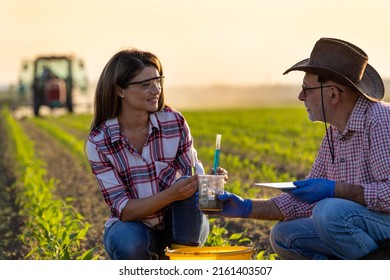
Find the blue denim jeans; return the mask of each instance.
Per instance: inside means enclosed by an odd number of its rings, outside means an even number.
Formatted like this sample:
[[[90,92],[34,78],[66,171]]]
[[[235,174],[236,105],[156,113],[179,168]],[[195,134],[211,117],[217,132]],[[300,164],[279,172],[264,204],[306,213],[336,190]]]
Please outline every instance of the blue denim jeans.
[[[109,257],[116,260],[128,260],[132,259],[136,260],[147,259],[167,259],[164,253],[164,249],[172,244],[178,244],[192,246],[200,246],[205,242],[209,233],[209,223],[207,217],[196,207],[195,194],[184,200],[174,202],[168,208],[165,218],[165,228],[161,230],[152,229],[139,221],[135,221],[125,222],[119,221],[113,224],[108,228],[105,229],[103,240],[105,249]]]
[[[270,237],[271,246],[281,259],[358,259],[363,256],[378,248],[380,244],[390,238],[390,215],[372,211],[357,203],[347,200],[335,198],[328,198],[317,203],[313,210],[312,217],[279,222],[273,227]]]

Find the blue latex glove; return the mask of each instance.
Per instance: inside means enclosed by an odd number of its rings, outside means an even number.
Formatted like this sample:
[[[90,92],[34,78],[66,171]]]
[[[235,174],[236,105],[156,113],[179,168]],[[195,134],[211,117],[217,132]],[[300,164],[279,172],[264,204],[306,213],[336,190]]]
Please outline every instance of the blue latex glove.
[[[248,199],[244,199],[234,194],[225,191],[223,194],[219,194],[218,197],[220,200],[224,202],[223,210],[222,211],[210,213],[211,214],[235,218],[248,218],[252,211],[252,201]]]
[[[311,179],[296,181],[292,183],[298,188],[290,189],[286,189],[282,191],[289,193],[293,197],[298,200],[310,204],[316,202],[329,197],[334,197],[334,191],[336,182],[331,180],[319,178],[309,178]]]

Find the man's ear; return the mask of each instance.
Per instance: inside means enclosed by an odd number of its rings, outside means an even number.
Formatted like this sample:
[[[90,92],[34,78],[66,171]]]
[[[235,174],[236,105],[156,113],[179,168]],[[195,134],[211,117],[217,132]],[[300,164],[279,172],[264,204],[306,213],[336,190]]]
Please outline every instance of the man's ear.
[[[336,87],[331,87],[332,90],[331,95],[331,102],[333,105],[338,103],[339,102],[341,97],[341,94],[340,90]]]

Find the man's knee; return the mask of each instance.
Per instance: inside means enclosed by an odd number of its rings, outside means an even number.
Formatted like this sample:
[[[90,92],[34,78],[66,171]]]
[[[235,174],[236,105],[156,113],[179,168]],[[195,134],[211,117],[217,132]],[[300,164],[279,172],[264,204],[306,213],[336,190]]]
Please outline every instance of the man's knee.
[[[312,213],[312,217],[314,225],[319,235],[324,239],[327,235],[329,239],[333,232],[339,232],[342,227],[344,227],[344,222],[348,216],[351,212],[350,207],[347,205],[354,206],[350,204],[353,203],[343,199],[333,198],[329,198],[319,201],[313,209]]]
[[[312,217],[319,220],[324,219],[334,218],[338,220],[340,216],[344,215],[343,214],[343,210],[347,207],[348,201],[343,199],[335,198],[327,198],[318,202],[313,209],[312,213]]]

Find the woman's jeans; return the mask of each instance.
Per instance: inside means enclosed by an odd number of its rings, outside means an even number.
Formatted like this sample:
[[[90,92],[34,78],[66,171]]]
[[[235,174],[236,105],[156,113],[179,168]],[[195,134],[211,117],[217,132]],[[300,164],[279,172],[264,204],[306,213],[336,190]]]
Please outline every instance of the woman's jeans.
[[[174,202],[169,207],[165,217],[165,228],[162,230],[151,229],[140,221],[125,222],[119,221],[111,225],[104,233],[104,243],[105,249],[110,258],[119,260],[132,259],[138,260],[145,259],[167,259],[164,253],[164,249],[174,244],[193,246],[200,246],[205,242],[209,233],[209,223],[207,217],[196,207],[195,194],[184,200]]]
[[[275,252],[282,259],[358,259],[378,248],[380,244],[390,239],[390,215],[372,211],[357,203],[348,200],[335,198],[330,198],[319,201],[313,210],[312,218],[304,218],[288,221],[282,221],[276,224],[271,231],[270,242]]]

